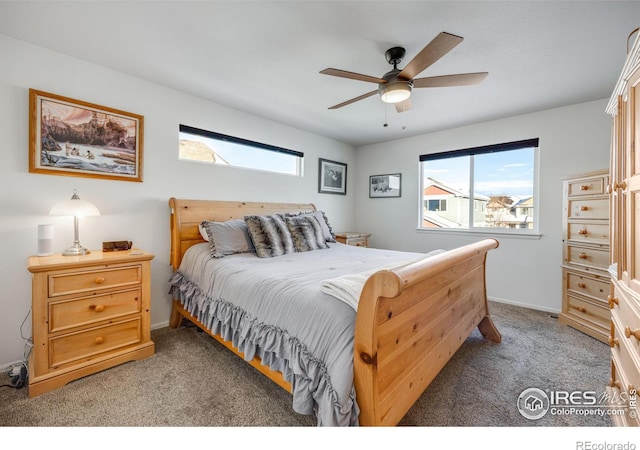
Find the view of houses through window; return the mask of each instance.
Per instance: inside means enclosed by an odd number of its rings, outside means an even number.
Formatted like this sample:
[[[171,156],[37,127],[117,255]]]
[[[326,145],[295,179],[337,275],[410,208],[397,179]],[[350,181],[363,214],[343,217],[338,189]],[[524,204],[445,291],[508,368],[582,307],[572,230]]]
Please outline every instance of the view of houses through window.
[[[422,179],[421,228],[476,229],[494,228],[520,230],[537,230],[534,192],[536,192],[537,175],[535,174],[538,139],[528,140],[420,156]]]

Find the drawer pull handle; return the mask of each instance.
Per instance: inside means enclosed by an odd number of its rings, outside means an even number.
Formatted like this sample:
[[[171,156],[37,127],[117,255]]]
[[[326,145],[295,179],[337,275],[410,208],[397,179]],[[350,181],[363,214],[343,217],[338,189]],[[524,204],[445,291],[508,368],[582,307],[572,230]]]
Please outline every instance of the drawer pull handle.
[[[99,305],[91,305],[90,308],[96,312],[102,312],[105,310],[105,306],[101,304],[97,304]]]
[[[625,327],[625,335],[627,338],[631,338],[631,336],[635,337],[638,340],[640,340],[640,329],[637,329],[632,331],[630,327]]]
[[[583,313],[586,313],[587,311],[587,309],[583,307],[576,307],[577,310]]]
[[[581,184],[580,189],[583,191],[589,190],[589,185],[582,185]]]
[[[583,289],[587,287],[586,284],[582,283],[578,283],[578,287]]]
[[[585,253],[580,253],[579,256],[580,259],[587,259],[588,257],[589,256]]]
[[[611,335],[608,340],[609,344],[611,348],[618,347],[619,347],[619,339],[615,338],[614,339]]]
[[[588,211],[589,209],[589,207],[587,206],[581,206],[580,210],[583,211]]]
[[[95,338],[95,344],[98,345],[102,344],[104,341],[104,337],[100,336],[99,336]]]
[[[588,234],[587,229],[583,229],[585,228],[578,230],[578,234],[583,235],[587,236],[586,235]]]
[[[618,298],[612,297],[609,294],[608,298],[608,302],[610,309],[614,309],[612,308],[616,307],[614,306],[619,304],[619,302]]]
[[[98,284],[103,284],[105,282],[105,278],[103,277],[98,277],[95,279],[95,283]]]

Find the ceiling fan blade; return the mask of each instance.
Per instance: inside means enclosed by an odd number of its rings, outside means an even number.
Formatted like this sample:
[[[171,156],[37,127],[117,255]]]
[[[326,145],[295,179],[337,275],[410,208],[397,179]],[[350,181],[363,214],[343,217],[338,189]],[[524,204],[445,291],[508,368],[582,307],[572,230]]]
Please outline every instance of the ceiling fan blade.
[[[376,83],[377,84],[382,83],[386,83],[387,81],[377,77],[370,76],[347,71],[336,69],[331,68],[327,68],[319,72],[322,74],[340,77],[350,79],[361,81]]]
[[[481,72],[477,73],[472,73],[449,75],[429,77],[414,79],[413,82],[413,87],[416,88],[443,87],[460,86],[477,84],[483,81],[488,74],[488,72]]]
[[[350,104],[369,97],[373,95],[378,94],[378,90],[375,90],[368,93],[364,94],[360,96],[346,101],[336,105],[330,107],[327,109],[337,109]]]
[[[407,99],[401,102],[395,103],[395,108],[398,113],[400,113],[408,111],[412,108],[412,105],[410,99]]]
[[[454,48],[462,42],[463,38],[446,32],[442,32],[422,49],[407,65],[398,75],[398,77],[408,80],[412,79]]]

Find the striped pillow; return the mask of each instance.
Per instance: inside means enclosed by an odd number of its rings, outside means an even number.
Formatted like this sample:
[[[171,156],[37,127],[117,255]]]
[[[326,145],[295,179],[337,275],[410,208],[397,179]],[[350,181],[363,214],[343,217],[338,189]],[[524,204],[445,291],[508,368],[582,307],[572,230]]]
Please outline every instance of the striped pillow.
[[[286,217],[285,220],[292,237],[294,247],[296,252],[303,252],[321,249],[328,248],[323,231],[322,227],[317,218],[311,215],[299,215],[301,216]]]
[[[282,216],[277,214],[265,216],[245,216],[244,219],[247,225],[248,231],[256,251],[257,256],[262,258],[280,256],[289,253],[293,253],[295,250],[291,234]]]

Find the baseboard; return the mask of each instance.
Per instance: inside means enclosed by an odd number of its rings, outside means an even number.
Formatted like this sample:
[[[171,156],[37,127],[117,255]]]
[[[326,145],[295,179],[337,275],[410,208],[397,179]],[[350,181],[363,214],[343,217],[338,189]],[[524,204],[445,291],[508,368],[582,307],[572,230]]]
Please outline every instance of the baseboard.
[[[561,313],[561,309],[557,309],[540,307],[539,305],[535,305],[513,301],[511,300],[494,297],[487,296],[489,301],[511,305],[535,310],[545,312],[552,314],[557,315]]]

